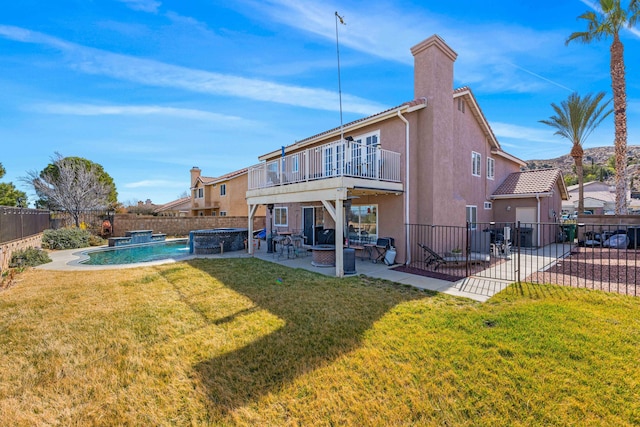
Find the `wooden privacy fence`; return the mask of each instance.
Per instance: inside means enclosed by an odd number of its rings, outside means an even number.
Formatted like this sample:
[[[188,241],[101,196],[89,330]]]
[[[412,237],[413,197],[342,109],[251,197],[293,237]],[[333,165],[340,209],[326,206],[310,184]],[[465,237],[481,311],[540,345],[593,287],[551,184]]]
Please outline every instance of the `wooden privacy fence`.
[[[31,209],[11,207],[0,207],[0,243],[6,243],[14,240],[18,240],[41,233],[44,230],[50,227],[50,216],[48,210]]]

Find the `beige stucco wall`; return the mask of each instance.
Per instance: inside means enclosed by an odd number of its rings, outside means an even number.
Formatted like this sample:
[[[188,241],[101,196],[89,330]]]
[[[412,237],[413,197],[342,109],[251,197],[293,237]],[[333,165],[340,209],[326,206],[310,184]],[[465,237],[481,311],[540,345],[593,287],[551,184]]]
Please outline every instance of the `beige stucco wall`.
[[[41,247],[42,239],[42,233],[22,239],[15,240],[0,244],[0,271],[3,271],[9,267],[9,263],[14,252],[20,250],[32,247],[39,248]]]
[[[219,228],[247,228],[248,222],[248,218],[245,212],[245,216],[231,217],[208,216],[196,217],[172,217],[142,216],[126,214],[117,214],[114,221],[114,237],[121,237],[125,235],[125,231],[134,230],[152,230],[156,233],[162,233],[172,236],[186,236],[193,230]],[[264,216],[254,217],[254,222],[253,229],[257,230],[265,227],[265,220]]]
[[[195,189],[204,188],[204,199],[196,199],[193,189],[191,193],[192,203],[192,216],[211,216],[214,211],[218,217],[222,211],[226,212],[226,216],[239,217],[248,216],[248,208],[246,200],[246,192],[248,188],[248,174],[244,173],[227,180],[205,185],[200,181],[196,182]],[[266,210],[264,206],[259,206],[255,214],[257,217],[264,217]],[[222,185],[226,185],[226,195],[220,195],[220,189]]]

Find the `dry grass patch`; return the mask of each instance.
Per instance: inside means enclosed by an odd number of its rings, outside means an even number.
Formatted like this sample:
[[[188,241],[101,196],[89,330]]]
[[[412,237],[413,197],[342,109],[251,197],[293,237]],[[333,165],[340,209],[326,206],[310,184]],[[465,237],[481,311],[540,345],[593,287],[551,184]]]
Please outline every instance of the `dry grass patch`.
[[[639,300],[629,297],[555,286],[514,285],[485,304],[416,290],[378,280],[357,277],[339,280],[252,259],[202,260],[147,268],[102,272],[51,272],[32,270],[19,276],[17,285],[0,293],[0,412],[7,425],[71,424],[76,425],[419,425],[632,425],[640,422],[640,376],[637,372],[640,339]]]

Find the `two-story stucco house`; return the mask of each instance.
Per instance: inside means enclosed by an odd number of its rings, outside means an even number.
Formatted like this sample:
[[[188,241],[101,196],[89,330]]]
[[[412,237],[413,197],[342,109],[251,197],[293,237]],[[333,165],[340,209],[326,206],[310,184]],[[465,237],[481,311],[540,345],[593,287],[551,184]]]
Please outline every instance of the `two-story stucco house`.
[[[261,205],[272,205],[274,230],[293,229],[302,231],[309,244],[313,244],[318,226],[335,229],[335,241],[338,248],[342,244],[347,224],[358,232],[371,236],[394,238],[398,261],[403,262],[417,242],[412,242],[407,224],[465,225],[468,220],[473,223],[494,221],[493,194],[510,175],[519,172],[525,162],[503,151],[470,89],[453,89],[453,68],[457,55],[439,36],[433,35],[411,49],[414,59],[414,99],[396,107],[305,139],[261,156],[262,163],[249,168],[247,199],[250,215]],[[336,275],[342,276],[342,250],[336,250]],[[501,204],[509,196],[501,193]],[[513,194],[514,202],[523,195]],[[510,213],[516,221],[514,208]]]
[[[198,167],[194,167],[190,170],[191,178],[191,207],[190,205],[191,216],[224,216],[247,217],[247,204],[245,199],[247,188],[247,167],[218,177],[205,177],[201,175],[201,171]],[[265,208],[263,207],[256,211],[257,216],[265,216]]]

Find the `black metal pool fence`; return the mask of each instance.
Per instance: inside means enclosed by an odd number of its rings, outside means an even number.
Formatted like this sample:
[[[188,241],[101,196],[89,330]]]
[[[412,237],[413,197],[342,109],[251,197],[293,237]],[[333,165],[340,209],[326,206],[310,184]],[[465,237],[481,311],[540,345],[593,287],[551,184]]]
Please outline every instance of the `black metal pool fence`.
[[[418,224],[407,224],[411,245],[410,262],[408,266],[416,271],[454,279],[474,276],[513,282],[548,283],[602,290],[640,296],[640,225],[588,225],[573,223],[492,223],[471,223],[461,227]]]

